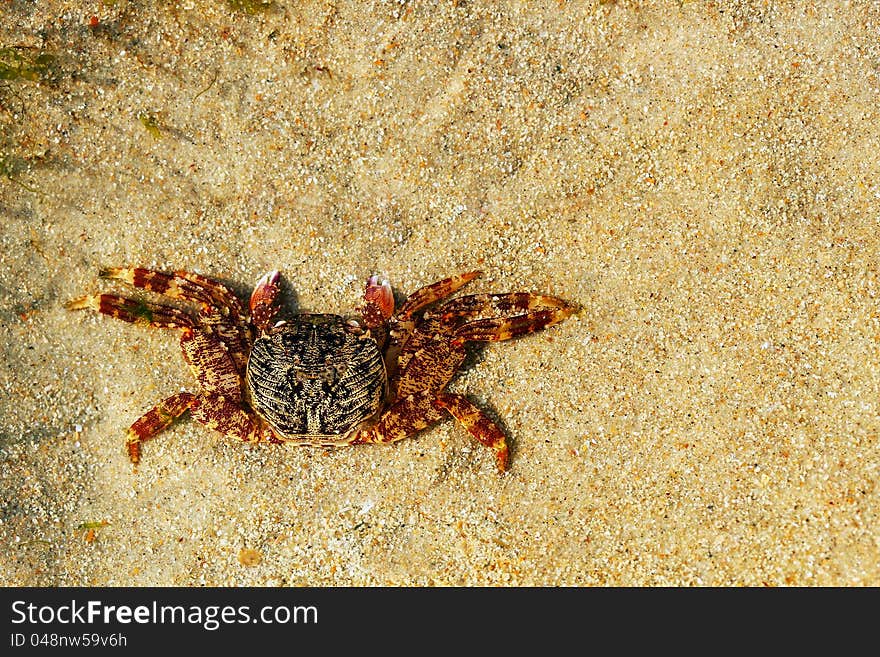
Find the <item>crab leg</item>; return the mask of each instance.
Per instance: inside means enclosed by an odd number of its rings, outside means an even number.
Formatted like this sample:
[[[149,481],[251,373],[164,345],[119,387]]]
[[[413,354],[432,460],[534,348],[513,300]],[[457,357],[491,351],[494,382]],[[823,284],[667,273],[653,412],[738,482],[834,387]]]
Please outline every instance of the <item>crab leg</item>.
[[[470,321],[520,317],[526,317],[539,311],[560,311],[564,314],[556,322],[560,321],[576,310],[573,306],[555,297],[531,293],[516,292],[503,294],[479,294],[462,296],[448,301],[435,311],[426,315],[425,320],[434,324],[439,322],[439,326],[446,328],[455,328]]]
[[[101,277],[125,282],[135,287],[176,299],[198,303],[202,307],[197,321],[182,310],[165,305],[108,294],[80,297],[67,304],[68,309],[91,308],[97,311],[129,322],[147,324],[154,327],[171,328],[194,327],[199,324],[216,333],[232,356],[239,371],[243,371],[253,338],[241,310],[241,304],[235,295],[221,283],[194,273],[182,272],[171,274],[140,268],[107,268],[100,271]]]
[[[482,411],[462,395],[442,394],[437,397],[437,404],[444,408],[460,422],[475,439],[495,452],[496,460],[499,471],[506,471],[509,453],[505,436],[499,427]]]
[[[161,402],[133,423],[127,432],[126,444],[131,462],[137,464],[140,460],[140,443],[150,439],[171,425],[173,421],[191,407],[197,397],[193,393],[182,392],[171,396]]]
[[[458,395],[442,394],[438,396],[427,389],[400,399],[387,410],[375,425],[358,433],[352,444],[379,443],[389,443],[398,441],[411,436],[443,418],[444,410],[458,419],[468,432],[480,442],[494,451],[499,470],[506,470],[508,451],[504,434],[486,415],[466,399]]]
[[[398,400],[385,411],[376,424],[359,432],[351,444],[376,443],[389,443],[398,441],[408,437],[427,427],[443,417],[443,413],[434,403],[436,396],[431,391],[423,390]]]
[[[405,396],[420,389],[442,390],[455,374],[465,357],[464,343],[468,341],[497,341],[509,339],[539,330],[560,322],[574,312],[574,307],[554,297],[533,294],[513,293],[505,295],[475,295],[454,300],[446,304],[413,334],[398,356],[392,387],[398,396]],[[522,314],[473,319],[490,312],[497,314],[503,312],[517,312]],[[451,339],[442,337],[444,322],[451,330]],[[446,310],[453,305],[453,311]]]
[[[240,302],[233,292],[217,281],[191,272],[178,271],[172,274],[141,268],[107,268],[100,271],[101,278],[121,280],[133,286],[177,299],[196,302],[205,305],[215,307],[239,320],[244,319]]]
[[[463,344],[468,341],[498,341],[512,338],[539,330],[560,322],[575,311],[575,307],[555,297],[528,293],[467,295],[448,301],[435,311],[427,314],[396,355],[396,369],[389,371],[394,374],[392,385],[402,395],[427,386],[421,384],[426,377],[431,381],[430,388],[440,391],[451,378],[464,358]]]
[[[504,313],[511,311],[523,313],[510,316],[492,317],[467,321],[456,329],[454,341],[460,342],[469,341],[499,341],[513,338],[540,330],[560,322],[575,312],[575,307],[557,298],[543,295],[513,293],[505,295],[485,295],[487,304]],[[472,313],[463,313],[466,318]]]
[[[447,338],[428,336],[419,332],[413,335],[413,339],[399,359],[399,368],[391,382],[391,389],[397,397],[404,397],[420,390],[440,391],[449,383],[466,357],[466,351],[461,344]]]
[[[89,308],[98,312],[130,323],[143,324],[160,328],[186,328],[195,326],[193,318],[181,310],[171,307],[109,294],[89,295],[76,298],[66,304],[66,308],[72,310]]]
[[[472,280],[480,276],[483,272],[477,271],[466,273],[446,278],[421,288],[409,296],[398,311],[396,318],[400,321],[408,321],[414,313],[439,300],[447,297]]]
[[[257,419],[245,409],[242,403],[241,377],[233,359],[219,339],[214,334],[196,330],[186,330],[181,338],[181,347],[185,358],[202,388],[202,392],[192,405],[191,414],[196,420],[227,437],[249,443],[268,442],[280,442],[271,431],[265,431]]]
[[[200,330],[186,328],[181,336],[180,345],[185,359],[194,375],[206,393],[216,393],[237,404],[242,401],[241,377],[233,360],[217,335]]]
[[[236,366],[238,372],[243,375],[246,370],[247,362],[251,347],[253,343],[253,334],[247,325],[243,325],[228,323],[220,323],[206,326],[206,330],[210,330],[223,344]]]
[[[282,442],[273,438],[272,433],[264,433],[253,419],[237,404],[220,395],[203,393],[198,395],[186,392],[182,392],[165,399],[132,424],[127,433],[126,446],[132,463],[137,464],[140,460],[140,444],[154,437],[173,423],[173,421],[189,409],[194,419],[227,437],[249,443],[268,442]]]
[[[390,341],[387,347],[385,360],[389,378],[395,382],[398,368],[404,369],[413,352],[420,349],[428,336],[414,331],[417,323],[413,318],[414,314],[428,306],[452,294],[467,283],[481,275],[481,271],[473,271],[444,279],[419,289],[409,296],[397,313],[389,317]]]
[[[274,438],[270,432],[263,432],[259,424],[242,407],[240,403],[236,403],[222,395],[214,393],[201,393],[192,406],[191,413],[192,417],[209,428],[220,433],[226,437],[248,443],[271,442],[282,442]]]
[[[201,386],[201,394],[181,393],[168,398],[152,409],[133,424],[128,432],[127,445],[132,462],[137,463],[140,457],[140,443],[153,437],[171,424],[174,419],[189,409],[194,419],[228,437],[251,443],[271,441],[270,436],[264,434],[258,424],[242,407],[241,378],[233,358],[216,335],[202,330],[185,327],[180,342],[184,357]]]

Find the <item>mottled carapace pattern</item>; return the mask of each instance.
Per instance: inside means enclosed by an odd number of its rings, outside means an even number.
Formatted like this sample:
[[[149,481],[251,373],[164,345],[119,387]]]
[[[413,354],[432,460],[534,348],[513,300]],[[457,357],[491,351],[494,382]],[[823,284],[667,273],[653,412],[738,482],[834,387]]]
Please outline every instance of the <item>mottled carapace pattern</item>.
[[[368,278],[358,323],[335,315],[301,314],[285,322],[273,322],[279,310],[280,276],[276,270],[258,280],[245,312],[242,302],[223,284],[190,272],[165,273],[139,268],[114,268],[101,271],[101,276],[199,307],[197,312],[113,294],[87,295],[69,302],[68,309],[86,308],[132,323],[181,330],[181,352],[199,384],[199,393],[181,392],[168,397],[135,421],[128,430],[127,449],[132,462],[139,462],[141,445],[189,410],[193,418],[224,435],[241,441],[325,445],[389,443],[408,437],[451,414],[477,441],[493,450],[499,470],[508,468],[508,449],[503,431],[483,412],[464,397],[445,390],[466,357],[466,343],[506,340],[546,328],[570,316],[575,307],[555,297],[524,292],[466,295],[442,302],[481,273],[471,272],[437,281],[412,293],[396,311],[390,283],[375,276]]]
[[[302,314],[280,324],[257,339],[252,349],[246,374],[246,386],[250,394],[250,405],[286,440],[296,440],[306,436],[313,437],[318,444],[333,443],[344,440],[354,427],[379,411],[386,395],[387,382],[382,353],[376,341],[361,329],[346,322],[342,317],[334,315]]]

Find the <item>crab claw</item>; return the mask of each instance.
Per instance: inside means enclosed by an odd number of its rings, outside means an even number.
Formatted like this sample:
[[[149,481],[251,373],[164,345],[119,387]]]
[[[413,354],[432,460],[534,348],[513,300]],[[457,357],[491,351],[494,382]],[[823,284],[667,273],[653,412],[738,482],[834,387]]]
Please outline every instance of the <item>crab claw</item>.
[[[272,270],[260,278],[256,284],[249,303],[252,323],[262,330],[266,329],[273,318],[279,310],[277,301],[280,291],[278,283],[280,279],[280,271]]]
[[[390,282],[373,274],[367,281],[364,297],[364,304],[359,308],[365,324],[370,330],[383,326],[394,313],[394,298]]]

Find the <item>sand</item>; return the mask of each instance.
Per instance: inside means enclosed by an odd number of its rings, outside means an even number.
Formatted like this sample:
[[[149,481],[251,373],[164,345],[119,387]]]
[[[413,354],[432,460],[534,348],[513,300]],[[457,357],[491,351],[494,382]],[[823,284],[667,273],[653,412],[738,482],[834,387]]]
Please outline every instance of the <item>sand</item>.
[[[612,585],[880,585],[880,301],[880,79],[880,9],[875,3],[659,2],[508,3],[456,2],[276,2],[267,7],[215,3],[14,1],[0,7],[0,44],[20,75],[0,81],[0,334],[0,583],[7,585]],[[401,296],[447,275],[479,268],[485,276],[468,287],[473,292],[533,291],[557,295],[579,305],[579,313],[545,332],[478,350],[452,384],[503,426],[513,446],[510,471],[499,476],[491,454],[451,420],[391,446],[315,449],[236,445],[188,418],[144,446],[142,464],[133,469],[123,447],[127,426],[164,396],[196,388],[171,331],[152,330],[62,306],[77,295],[122,289],[98,279],[99,268],[118,265],[190,270],[225,281],[244,297],[264,271],[282,270],[285,311],[353,312],[369,274],[386,275]]]

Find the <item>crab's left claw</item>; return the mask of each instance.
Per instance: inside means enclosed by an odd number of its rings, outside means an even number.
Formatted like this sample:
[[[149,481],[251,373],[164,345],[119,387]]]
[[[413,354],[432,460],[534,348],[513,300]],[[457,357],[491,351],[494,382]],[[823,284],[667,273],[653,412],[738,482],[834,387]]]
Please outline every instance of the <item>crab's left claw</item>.
[[[394,313],[395,304],[390,282],[375,275],[367,280],[363,303],[359,309],[367,328],[372,329],[383,327]]]
[[[249,303],[252,323],[261,331],[265,330],[279,310],[278,304],[280,272],[274,269],[266,274],[257,281]]]

